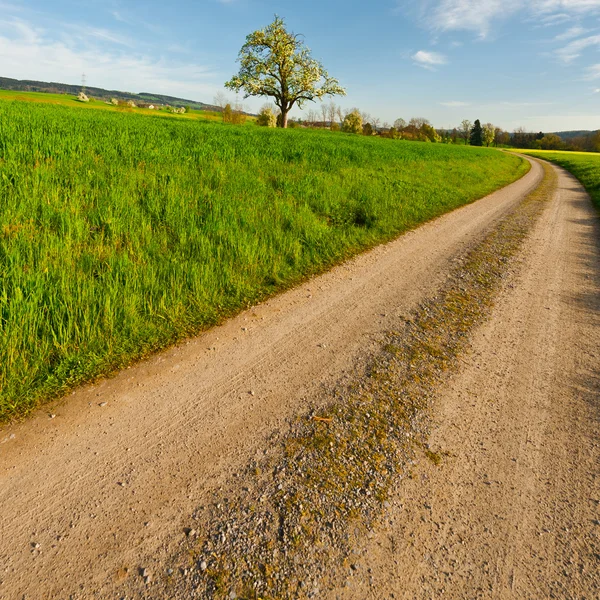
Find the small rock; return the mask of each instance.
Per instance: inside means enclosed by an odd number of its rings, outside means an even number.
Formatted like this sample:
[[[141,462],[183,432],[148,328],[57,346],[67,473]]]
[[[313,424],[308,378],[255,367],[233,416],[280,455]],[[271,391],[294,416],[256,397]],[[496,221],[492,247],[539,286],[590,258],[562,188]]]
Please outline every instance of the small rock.
[[[187,537],[192,537],[196,536],[197,532],[195,529],[191,528],[185,528],[184,531]]]
[[[107,402],[102,402],[100,403],[99,404],[100,407],[105,407],[107,404]]]
[[[206,571],[207,567],[207,564],[205,560],[201,561],[199,566],[201,571]]]
[[[171,568],[168,568],[166,572],[167,572],[167,575],[171,576],[174,572],[175,571]]]
[[[238,596],[237,597],[237,593],[233,590],[232,590],[229,595],[229,599],[232,600],[236,600]]]
[[[56,414],[51,414],[50,413],[49,418],[52,419],[56,418]]]

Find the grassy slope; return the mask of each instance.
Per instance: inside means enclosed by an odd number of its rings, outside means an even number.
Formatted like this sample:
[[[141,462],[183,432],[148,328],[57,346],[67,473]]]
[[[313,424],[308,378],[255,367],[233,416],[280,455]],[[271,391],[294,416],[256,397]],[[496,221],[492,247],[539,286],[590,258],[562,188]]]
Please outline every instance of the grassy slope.
[[[535,151],[527,151],[522,153],[524,153],[551,161],[561,166],[573,174],[583,185],[590,195],[595,205],[600,209],[600,154],[596,153],[580,152]]]
[[[100,110],[119,113],[133,113],[151,116],[158,116],[168,118],[194,120],[206,120],[216,122],[222,122],[222,114],[214,112],[196,110],[183,114],[177,114],[171,113],[165,110],[153,110],[141,108],[133,108],[125,106],[115,106],[108,104],[103,100],[93,100],[88,103],[79,102],[75,97],[65,94],[54,94],[42,92],[26,92],[11,90],[0,90],[0,101],[5,100],[23,102],[30,102],[42,104],[48,104],[92,110]],[[252,122],[255,118],[248,117],[247,122]]]
[[[328,132],[268,130],[29,103],[0,101],[0,419],[25,414],[46,397],[63,392],[68,387],[107,372],[214,323],[225,316],[360,251],[511,182],[526,172],[528,165],[520,158],[491,150],[369,139]]]

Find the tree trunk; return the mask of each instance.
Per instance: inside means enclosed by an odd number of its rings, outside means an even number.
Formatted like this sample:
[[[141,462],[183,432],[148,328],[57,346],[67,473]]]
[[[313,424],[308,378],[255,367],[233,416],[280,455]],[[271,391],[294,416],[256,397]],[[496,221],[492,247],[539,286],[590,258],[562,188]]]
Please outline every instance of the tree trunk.
[[[281,127],[283,128],[287,128],[288,122],[288,114],[289,110],[287,107],[281,109]]]

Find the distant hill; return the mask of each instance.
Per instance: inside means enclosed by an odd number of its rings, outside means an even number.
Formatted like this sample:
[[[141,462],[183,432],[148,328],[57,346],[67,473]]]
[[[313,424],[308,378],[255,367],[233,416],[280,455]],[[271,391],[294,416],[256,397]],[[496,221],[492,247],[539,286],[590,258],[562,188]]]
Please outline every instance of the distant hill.
[[[577,131],[571,131],[553,132],[557,135],[563,139],[563,140],[568,141],[574,138],[587,136],[595,132],[591,130],[579,130]]]
[[[188,106],[196,110],[221,111],[220,107],[197,101],[164,95],[149,93],[133,93],[86,86],[86,93],[93,98],[107,100],[114,98],[121,100],[129,100],[149,104],[159,104],[180,107]],[[81,85],[75,85],[52,82],[45,82],[29,80],[22,80],[0,77],[0,89],[19,91],[57,93],[77,96],[81,89]]]

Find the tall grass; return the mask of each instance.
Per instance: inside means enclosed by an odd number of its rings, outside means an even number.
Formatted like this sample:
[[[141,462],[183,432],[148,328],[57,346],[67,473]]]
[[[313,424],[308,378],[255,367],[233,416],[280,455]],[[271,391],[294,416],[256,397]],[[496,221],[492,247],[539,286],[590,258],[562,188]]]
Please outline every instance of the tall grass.
[[[267,130],[17,102],[0,102],[0,419],[23,415],[45,398],[63,392],[68,387],[107,372],[210,325],[229,314],[357,252],[481,196],[520,177],[528,167],[521,158],[492,151],[362,138],[324,132]]]
[[[596,207],[600,208],[600,154],[596,153],[590,153],[547,151],[525,151],[524,153],[551,161],[561,166],[573,174],[583,185],[590,195]]]

